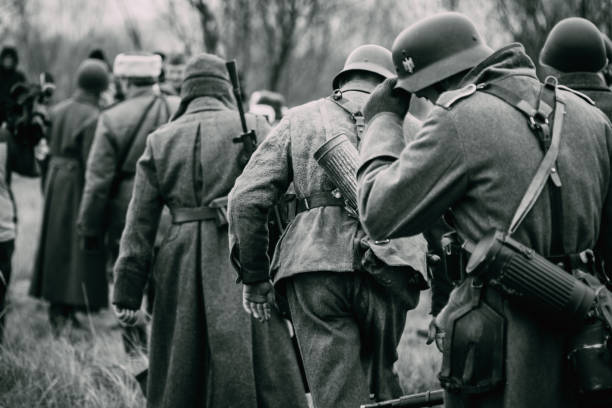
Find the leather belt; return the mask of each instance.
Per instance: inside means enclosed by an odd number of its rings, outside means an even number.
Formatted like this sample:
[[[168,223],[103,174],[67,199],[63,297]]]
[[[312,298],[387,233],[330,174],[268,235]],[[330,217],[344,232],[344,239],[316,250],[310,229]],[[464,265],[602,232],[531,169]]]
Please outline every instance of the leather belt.
[[[50,163],[57,164],[57,165],[72,164],[76,164],[80,165],[81,162],[79,158],[75,157],[67,156],[61,156],[57,155],[59,156],[51,156],[50,159]]]
[[[332,191],[323,192],[315,193],[309,196],[302,199],[297,199],[296,208],[296,213],[300,213],[314,208],[331,206],[340,207],[345,207],[345,202],[341,196],[337,197],[333,195]]]
[[[219,209],[215,208],[207,207],[194,207],[192,208],[181,208],[171,209],[172,220],[173,224],[180,224],[185,223],[202,221],[209,220],[215,220],[219,219],[218,214]]]

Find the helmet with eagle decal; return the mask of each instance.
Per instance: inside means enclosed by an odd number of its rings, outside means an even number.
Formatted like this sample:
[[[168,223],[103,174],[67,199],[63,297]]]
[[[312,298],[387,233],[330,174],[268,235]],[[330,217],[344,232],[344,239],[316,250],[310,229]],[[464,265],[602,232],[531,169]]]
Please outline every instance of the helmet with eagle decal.
[[[475,66],[494,52],[485,44],[473,23],[463,14],[452,12],[446,12],[421,20],[402,31],[395,40],[392,47],[392,55],[398,79],[396,87],[414,93],[452,76]]]

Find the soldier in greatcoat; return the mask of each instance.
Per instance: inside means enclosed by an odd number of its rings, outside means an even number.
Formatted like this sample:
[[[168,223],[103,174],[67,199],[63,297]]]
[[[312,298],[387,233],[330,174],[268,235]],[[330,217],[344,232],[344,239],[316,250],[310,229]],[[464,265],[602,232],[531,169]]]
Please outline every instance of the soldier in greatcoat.
[[[397,346],[404,327],[407,310],[415,306],[425,282],[416,265],[404,275],[409,283],[404,287],[409,299],[405,302],[392,295],[362,268],[360,246],[364,234],[357,219],[347,211],[342,197],[334,193],[336,186],[312,157],[317,149],[333,136],[343,133],[357,147],[363,128],[362,106],[370,92],[384,79],[391,76],[393,67],[389,50],[376,45],[364,45],[354,50],[348,57],[344,69],[333,79],[334,95],[289,110],[254,154],[230,195],[229,212],[230,231],[234,240],[233,251],[237,256],[244,290],[245,308],[258,317],[264,317],[270,306],[273,289],[270,279],[274,281],[277,290],[285,294],[304,364],[305,372],[315,407],[355,407],[370,401],[370,392],[379,400],[397,397],[402,393],[393,365],[397,358]],[[296,215],[277,244],[272,263],[268,257],[268,215],[274,205],[280,202],[292,182],[297,198]],[[418,257],[419,250],[413,248],[410,253]],[[424,260],[424,240],[421,249]]]
[[[558,79],[560,84],[570,87],[590,97],[601,110],[612,120],[612,90],[608,87],[601,71],[607,66],[608,62],[604,38],[602,34],[594,24],[583,18],[574,17],[565,19],[556,24],[550,32],[540,53],[540,63],[546,67],[553,70]]]
[[[536,76],[534,66],[520,44],[511,44],[494,52],[485,45],[474,26],[465,16],[455,13],[443,13],[418,22],[400,34],[392,47],[398,79],[389,80],[373,93],[365,108],[366,118],[369,122],[362,147],[361,166],[358,172],[360,217],[367,231],[375,239],[391,238],[419,233],[437,221],[444,213],[465,242],[476,242],[491,230],[506,230],[517,207],[543,157],[543,151],[526,115],[513,105],[489,92],[502,87],[522,102],[521,107],[537,105],[542,86]],[[504,297],[499,289],[465,276],[451,294],[451,301],[437,317],[437,329],[449,333],[454,316],[472,321],[475,331],[445,337],[443,362],[456,376],[443,378],[447,389],[445,407],[576,407],[575,388],[567,382],[567,332],[553,329]],[[608,119],[583,96],[569,90],[557,89],[558,94],[566,106],[555,175],[560,177],[560,191],[555,181],[550,181],[512,237],[569,270],[577,269],[592,274],[593,262],[583,262],[590,249],[598,250],[610,266],[612,205],[610,167],[612,159],[612,128]],[[398,154],[394,148],[403,140],[402,119],[410,101],[410,93],[426,97],[437,104],[412,142]],[[489,342],[483,341],[491,332],[476,329],[490,323],[505,326],[505,335]],[[561,203],[562,217],[553,216],[552,202]],[[476,305],[487,305],[489,320],[485,321]],[[458,373],[455,364],[466,369]]]
[[[235,275],[230,264],[225,199],[242,169],[239,158],[243,146],[232,141],[241,133],[240,121],[228,74],[222,60],[215,55],[203,54],[192,59],[187,66],[181,90],[181,104],[172,122],[149,136],[143,156],[139,160],[119,257],[114,270],[116,276],[113,300],[120,320],[131,324],[141,304],[144,287],[151,272],[155,276],[156,290],[149,357],[150,365],[147,400],[150,407],[306,407],[304,388],[287,328],[277,313],[264,325],[242,311],[240,286],[235,284]],[[149,263],[162,207],[168,207],[172,216],[172,224],[163,241],[152,268]],[[269,128],[264,118],[247,115],[248,126],[263,140]]]
[[[77,231],[76,222],[84,184],[85,168],[94,135],[89,124],[95,122],[100,112],[100,96],[108,86],[108,70],[103,62],[87,58],[77,70],[77,89],[73,96],[53,107],[50,112],[51,126],[47,136],[50,149],[41,234],[30,290],[31,296],[40,297],[50,302],[49,316],[52,326],[59,331],[69,321],[79,326],[75,311],[96,311],[108,305],[108,287],[104,269],[95,266],[104,262],[103,257],[84,252]]]
[[[157,83],[161,70],[161,58],[157,55],[142,53],[132,54],[120,54],[116,57],[113,68],[114,76],[119,79],[127,99],[103,111],[97,122],[94,139],[86,170],[84,191],[78,218],[78,228],[87,250],[93,252],[104,248],[107,255],[107,268],[111,270],[118,256],[120,238],[124,227],[127,208],[132,195],[136,163],[144,151],[147,136],[159,127],[167,122],[178,107],[179,97],[163,95]],[[146,342],[146,334],[143,324],[125,330],[123,337],[126,351],[131,353]]]

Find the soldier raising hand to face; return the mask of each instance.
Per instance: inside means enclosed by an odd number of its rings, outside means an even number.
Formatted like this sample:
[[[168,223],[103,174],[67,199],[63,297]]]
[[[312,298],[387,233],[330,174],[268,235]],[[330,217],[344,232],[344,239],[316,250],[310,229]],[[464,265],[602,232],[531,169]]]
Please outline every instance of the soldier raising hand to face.
[[[488,48],[470,20],[458,13],[444,13],[420,21],[404,30],[394,42],[393,53],[398,79],[396,87],[431,100],[436,105],[412,141],[399,152],[392,148],[404,140],[401,112],[397,112],[391,92],[387,92],[389,104],[380,103],[376,92],[367,111],[371,118],[362,143],[361,166],[358,171],[359,213],[363,226],[373,239],[396,238],[426,231],[444,215],[456,232],[467,252],[490,231],[510,231],[514,240],[547,258],[549,263],[561,263],[566,271],[598,276],[597,265],[581,255],[594,251],[604,258],[609,272],[612,250],[612,178],[610,174],[612,159],[612,127],[608,119],[584,96],[570,89],[555,86],[555,80],[549,80],[546,88],[537,78],[534,65],[520,44],[510,44],[494,52]],[[446,389],[445,404],[446,408],[507,407],[579,407],[576,388],[567,386],[567,345],[572,332],[551,328],[545,320],[535,320],[534,311],[492,282],[459,272],[452,275],[455,285],[448,303],[438,316],[437,323],[445,332],[441,382]],[[513,217],[545,156],[554,144],[557,154],[555,167],[545,167],[554,176],[544,178],[545,185],[522,221],[510,228]],[[543,137],[552,121],[553,133],[556,125],[558,146]],[[552,116],[554,112],[564,112],[562,121]],[[541,116],[552,120],[537,122]],[[519,284],[530,284],[527,278]]]

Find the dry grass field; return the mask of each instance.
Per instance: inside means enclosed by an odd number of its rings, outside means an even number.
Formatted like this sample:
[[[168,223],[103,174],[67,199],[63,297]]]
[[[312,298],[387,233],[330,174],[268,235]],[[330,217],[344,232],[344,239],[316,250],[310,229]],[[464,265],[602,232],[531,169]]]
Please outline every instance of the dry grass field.
[[[15,177],[14,190],[19,208],[20,225],[16,252],[13,262],[13,277],[10,290],[10,305],[8,311],[8,325],[5,344],[0,350],[0,408],[67,407],[90,407],[101,408],[144,407],[144,400],[133,378],[134,374],[146,366],[146,358],[129,359],[123,351],[119,332],[112,315],[108,310],[96,315],[80,317],[87,329],[74,331],[63,338],[55,339],[51,334],[47,319],[46,305],[27,296],[32,265],[37,243],[42,201],[39,181]],[[434,347],[427,346],[415,331],[427,328],[428,320],[427,313],[428,294],[424,294],[422,303],[417,310],[409,313],[407,326],[399,350],[400,359],[397,366],[405,393],[411,393],[437,388],[436,375],[439,369],[440,355]]]

